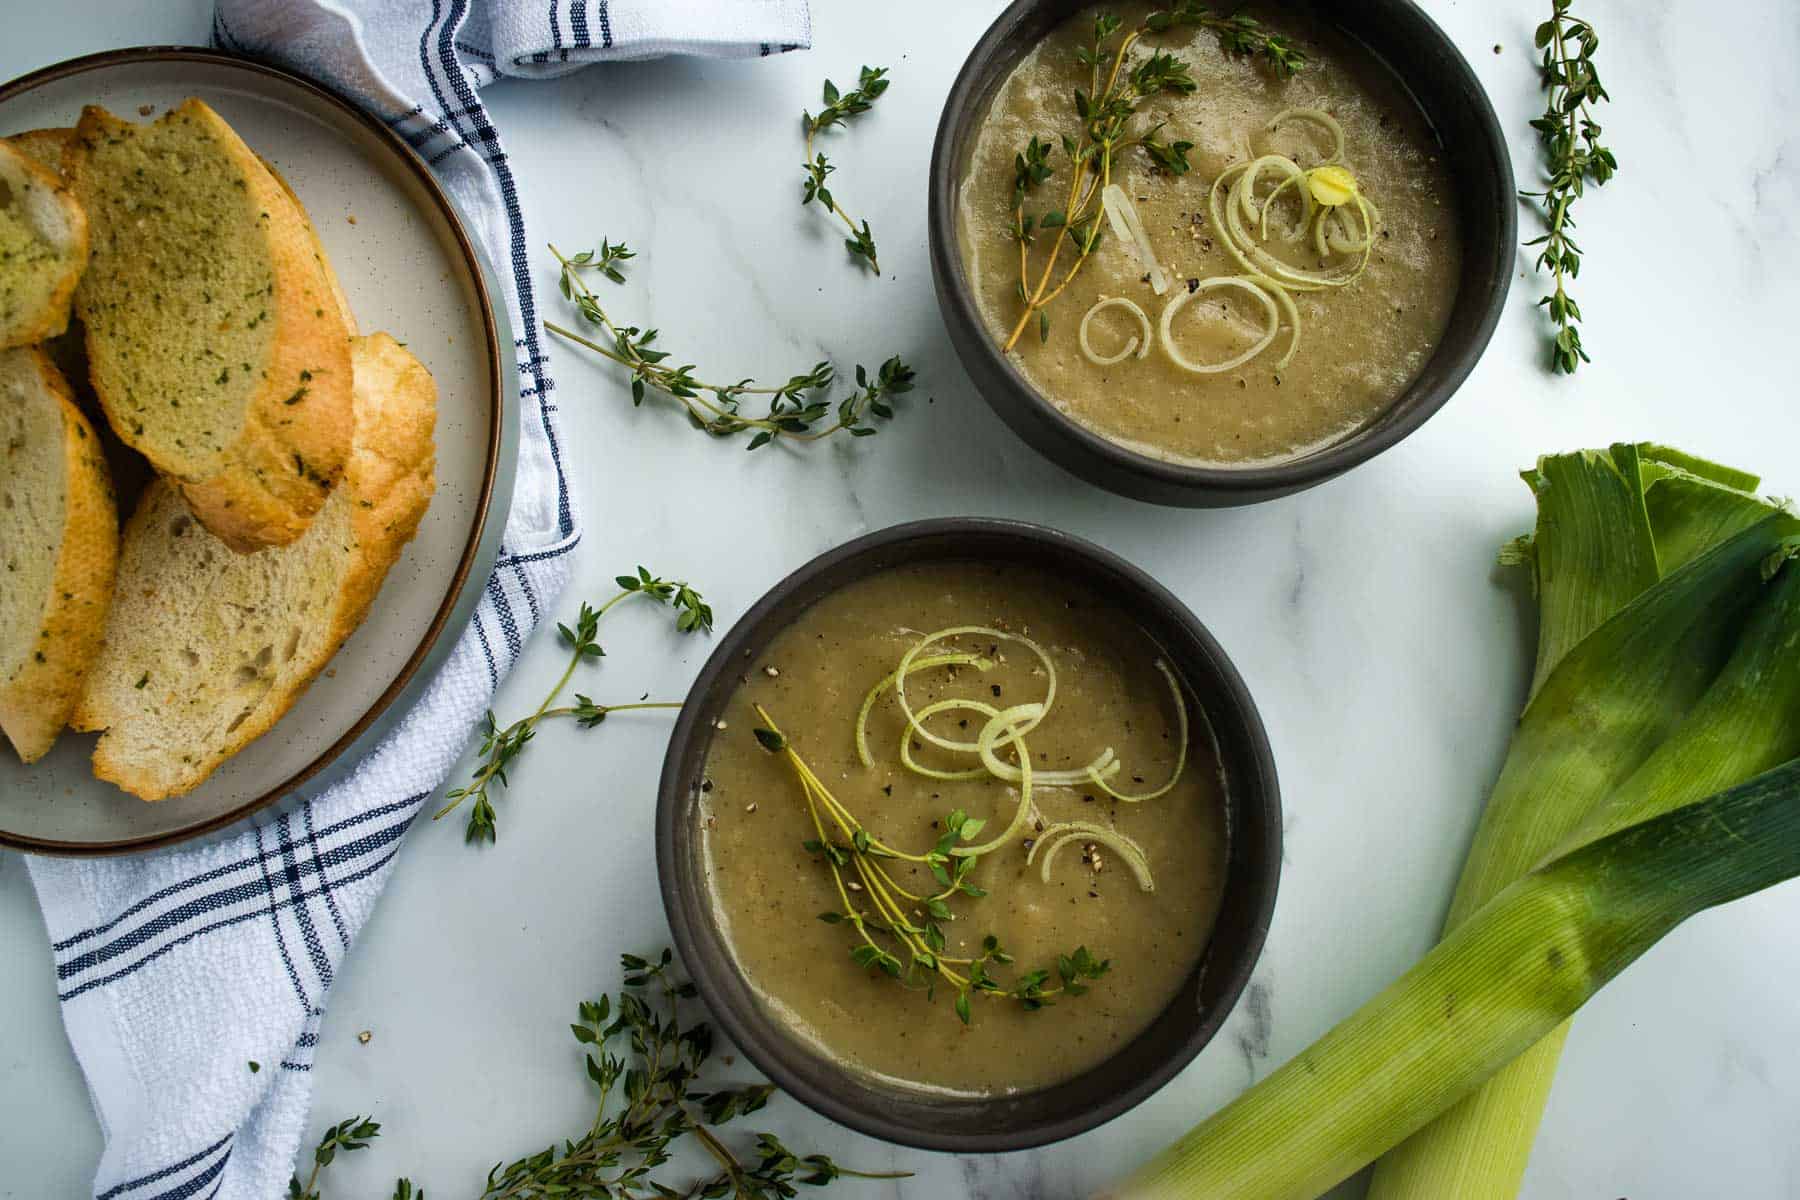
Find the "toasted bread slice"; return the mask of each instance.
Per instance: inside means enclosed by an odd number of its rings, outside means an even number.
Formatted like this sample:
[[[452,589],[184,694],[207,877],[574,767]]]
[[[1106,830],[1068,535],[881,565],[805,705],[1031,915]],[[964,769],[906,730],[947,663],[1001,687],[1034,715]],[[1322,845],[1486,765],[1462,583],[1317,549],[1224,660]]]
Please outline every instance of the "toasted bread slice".
[[[31,763],[47,752],[74,710],[100,645],[113,588],[118,545],[118,524],[112,489],[99,438],[74,403],[67,383],[40,349],[0,350],[0,727],[23,760]]]
[[[63,165],[66,153],[76,140],[76,130],[72,127],[56,127],[31,130],[5,138],[7,143],[60,178],[63,174]]]
[[[91,267],[76,295],[76,310],[84,325],[93,384],[115,430],[179,488],[194,516],[235,551],[292,543],[322,507],[348,456],[351,435],[349,333],[302,216],[280,184],[216,112],[192,98],[150,124],[132,124],[93,106],[84,110],[67,164],[72,189],[88,211],[95,239]]]
[[[163,480],[151,485],[126,528],[120,563],[120,582],[105,645],[73,722],[78,729],[106,729],[93,754],[95,774],[149,801],[187,793],[289,710],[365,615],[387,571],[416,530],[434,487],[435,384],[423,366],[386,333],[355,340],[356,440],[344,477],[306,533],[289,546],[238,555],[196,522],[180,496]]]
[[[0,349],[35,344],[66,330],[73,296],[89,258],[88,224],[85,213],[56,170],[39,161],[32,153],[9,142],[0,142]]]

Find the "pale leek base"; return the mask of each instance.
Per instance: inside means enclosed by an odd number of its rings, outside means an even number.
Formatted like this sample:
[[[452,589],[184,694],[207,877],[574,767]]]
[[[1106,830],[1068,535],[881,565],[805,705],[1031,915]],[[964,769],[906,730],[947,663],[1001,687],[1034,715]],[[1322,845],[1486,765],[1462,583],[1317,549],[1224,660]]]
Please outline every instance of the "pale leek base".
[[[1455,1200],[1516,1200],[1571,1023],[1567,1021],[1422,1131],[1388,1153],[1377,1164],[1365,1200],[1387,1200],[1440,1194],[1444,1180],[1455,1180]]]

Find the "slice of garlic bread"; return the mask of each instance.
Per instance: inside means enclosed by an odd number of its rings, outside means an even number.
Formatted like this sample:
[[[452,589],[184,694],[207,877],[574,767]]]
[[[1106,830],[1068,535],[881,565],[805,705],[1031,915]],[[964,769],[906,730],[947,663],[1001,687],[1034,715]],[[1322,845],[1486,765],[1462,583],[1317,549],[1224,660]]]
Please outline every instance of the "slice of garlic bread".
[[[54,127],[29,130],[4,139],[7,143],[60,178],[63,173],[64,158],[69,147],[75,143],[76,133],[74,127]]]
[[[356,440],[341,482],[305,534],[290,545],[238,555],[196,522],[180,495],[164,481],[151,485],[127,526],[120,561],[120,582],[105,645],[74,721],[77,728],[106,731],[93,752],[95,774],[149,801],[187,793],[287,712],[367,613],[387,571],[416,530],[434,488],[435,385],[426,369],[386,333],[354,340]]]
[[[0,350],[0,727],[23,760],[30,763],[46,753],[70,717],[100,646],[113,587],[118,545],[118,522],[110,479],[97,434],[77,408],[65,380],[40,350]]]
[[[93,106],[84,111],[66,164],[72,189],[87,210],[93,233],[92,263],[76,296],[76,311],[84,326],[93,383],[113,427],[179,489],[194,517],[239,552],[291,543],[322,507],[349,452],[352,422],[348,330],[300,211],[260,160],[210,107],[192,98],[148,125],[128,122]]]
[[[67,326],[72,299],[89,257],[88,223],[83,209],[54,169],[39,161],[30,149],[0,141],[0,349],[34,344],[62,333]]]

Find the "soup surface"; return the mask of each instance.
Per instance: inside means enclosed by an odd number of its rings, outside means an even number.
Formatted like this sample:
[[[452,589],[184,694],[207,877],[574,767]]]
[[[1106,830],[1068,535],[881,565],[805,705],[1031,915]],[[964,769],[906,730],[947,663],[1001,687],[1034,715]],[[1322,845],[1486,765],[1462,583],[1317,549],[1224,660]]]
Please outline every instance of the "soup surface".
[[[955,988],[937,984],[935,998],[852,963],[855,931],[817,918],[843,908],[828,862],[802,845],[816,836],[801,785],[786,758],[763,749],[754,734],[760,704],[826,787],[882,841],[915,854],[930,849],[954,808],[988,821],[974,845],[1001,834],[1017,807],[1019,792],[995,779],[944,781],[913,774],[896,757],[904,722],[890,688],[873,707],[868,728],[872,768],[859,763],[852,730],[865,695],[923,635],[949,626],[986,625],[1030,637],[1049,654],[1058,672],[1052,711],[1026,741],[1039,771],[1082,766],[1110,745],[1125,765],[1110,785],[1127,794],[1161,787],[1176,765],[1178,712],[1154,644],[1115,606],[1044,574],[1009,566],[945,563],[898,568],[857,582],[817,602],[752,662],[709,751],[703,790],[703,842],[711,893],[734,957],[764,1002],[788,1025],[847,1067],[910,1086],[983,1094],[1029,1090],[1060,1082],[1103,1061],[1152,1023],[1199,961],[1218,910],[1226,863],[1223,799],[1216,759],[1202,720],[1194,714],[1187,767],[1172,791],[1141,803],[1119,802],[1094,787],[1033,787],[1034,803],[1042,822],[1078,820],[1115,827],[1143,847],[1156,886],[1147,894],[1113,852],[1076,843],[1061,850],[1047,884],[1025,857],[1035,826],[980,859],[971,876],[986,897],[953,896],[955,919],[942,922],[948,957],[972,957],[991,933],[1017,961],[994,972],[1008,986],[1022,972],[1048,967],[1055,982],[1057,957],[1083,946],[1112,967],[1085,993],[1028,1013],[1013,999],[974,996],[968,1027],[954,1013]],[[963,636],[948,646],[994,657],[991,669],[924,670],[908,677],[907,700],[916,711],[943,697],[971,697],[999,708],[1044,698],[1047,676],[1033,655],[1015,643]],[[984,721],[974,714],[945,712],[928,723],[945,737],[973,740]],[[922,866],[886,859],[896,883],[921,895],[941,890]],[[970,760],[920,744],[918,763],[963,768]]]
[[[1155,294],[1131,242],[1106,231],[1081,270],[1048,308],[1048,335],[1031,319],[1009,356],[1035,388],[1074,420],[1139,453],[1190,464],[1243,465],[1281,462],[1333,442],[1380,413],[1419,373],[1444,331],[1458,288],[1461,254],[1452,190],[1437,144],[1417,108],[1387,70],[1356,44],[1291,8],[1252,4],[1250,12],[1307,54],[1298,74],[1283,81],[1257,58],[1227,55],[1210,30],[1183,28],[1143,38],[1132,52],[1136,62],[1152,51],[1170,51],[1186,62],[1198,88],[1188,95],[1157,94],[1138,111],[1134,132],[1165,121],[1159,139],[1192,142],[1187,175],[1158,168],[1140,147],[1118,152],[1111,175],[1134,202],[1155,257],[1174,281],[1166,295]],[[1284,316],[1272,345],[1240,368],[1211,376],[1190,373],[1173,363],[1155,330],[1165,305],[1191,282],[1241,274],[1209,216],[1208,191],[1220,174],[1263,154],[1284,154],[1304,169],[1318,166],[1331,154],[1331,135],[1317,122],[1290,119],[1269,130],[1270,119],[1295,107],[1323,109],[1342,125],[1344,162],[1379,213],[1366,270],[1349,286],[1291,293],[1300,321],[1300,343],[1285,368],[1276,365],[1289,344],[1290,322]],[[978,135],[960,194],[958,230],[964,259],[987,330],[1003,345],[1021,318],[1019,244],[1014,234],[1015,156],[1035,135],[1050,144],[1053,175],[1030,192],[1025,207],[1029,214],[1066,211],[1072,172],[1060,138],[1081,132],[1073,91],[1092,87],[1076,52],[1091,43],[1095,14],[1115,11],[1132,30],[1151,8],[1143,3],[1088,8],[1057,28],[1020,63],[997,92]],[[1171,333],[1185,356],[1203,364],[1227,362],[1255,343],[1266,319],[1254,296],[1224,287],[1201,292],[1172,319]],[[1152,328],[1149,355],[1100,366],[1083,355],[1077,335],[1084,313],[1107,297],[1127,297],[1143,308]],[[1109,357],[1142,331],[1135,316],[1115,306],[1094,315],[1090,343],[1097,358]],[[1355,254],[1319,259],[1304,239],[1290,246],[1277,236],[1263,244],[1274,256],[1304,270],[1355,263]],[[1039,229],[1030,248],[1028,277],[1035,288],[1056,233]],[[1291,187],[1270,215],[1277,232],[1296,205]],[[1075,257],[1066,242],[1057,267],[1058,279]]]

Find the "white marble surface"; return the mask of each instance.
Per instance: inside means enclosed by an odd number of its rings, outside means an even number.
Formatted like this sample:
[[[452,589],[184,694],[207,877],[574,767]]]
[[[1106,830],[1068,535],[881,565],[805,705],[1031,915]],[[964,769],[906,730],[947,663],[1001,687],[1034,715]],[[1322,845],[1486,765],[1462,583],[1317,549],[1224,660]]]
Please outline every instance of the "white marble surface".
[[[641,251],[632,282],[613,302],[722,372],[778,374],[827,354],[846,364],[902,352],[921,370],[919,397],[882,437],[793,456],[707,444],[655,406],[633,411],[612,372],[564,353],[554,365],[589,529],[565,609],[633,562],[694,578],[727,622],[793,565],[863,530],[926,514],[985,513],[1033,518],[1096,539],[1149,568],[1182,595],[1229,649],[1263,707],[1284,780],[1289,853],[1275,925],[1249,998],[1192,1068],[1135,1112],[1086,1137],[1034,1155],[961,1159],[897,1150],[847,1134],[786,1101],[769,1110],[768,1127],[862,1165],[912,1168],[916,1178],[845,1195],[1072,1198],[1142,1157],[1310,1042],[1429,946],[1524,685],[1531,628],[1492,565],[1494,547],[1529,523],[1530,498],[1513,474],[1542,451],[1644,436],[1764,471],[1774,491],[1799,490],[1789,328],[1800,299],[1795,193],[1800,187],[1800,22],[1788,0],[1739,0],[1729,38],[1712,3],[1589,0],[1615,102],[1606,118],[1624,174],[1582,206],[1589,271],[1579,289],[1595,364],[1572,382],[1544,375],[1527,261],[1487,358],[1447,410],[1407,443],[1343,479],[1289,500],[1231,513],[1179,513],[1120,500],[1067,478],[1021,445],[974,395],[942,336],[924,254],[924,173],[942,95],[999,0],[879,5],[817,0],[815,50],[747,64],[669,62],[592,70],[555,84],[505,84],[487,94],[521,180],[534,236],[570,247],[610,234]],[[467,851],[456,828],[422,820],[332,999],[317,1063],[317,1122],[372,1108],[387,1127],[377,1148],[334,1167],[336,1197],[384,1195],[403,1171],[440,1196],[463,1195],[493,1161],[532,1150],[583,1119],[584,1089],[565,1027],[575,1001],[615,984],[614,955],[666,940],[651,862],[651,810],[665,727],[621,720],[593,733],[547,728],[502,801],[499,847]],[[1692,921],[1611,986],[1579,1019],[1526,1181],[1531,1200],[1800,1197],[1800,889],[1790,885]],[[0,855],[0,1196],[81,1196],[100,1141],[56,1014],[45,934],[19,857]],[[893,67],[893,90],[836,150],[841,193],[872,220],[890,276],[871,282],[850,269],[817,212],[795,204],[796,116],[827,72],[843,81],[864,61]],[[60,0],[7,18],[0,77],[104,46],[201,40],[206,14],[197,4]],[[1538,109],[1529,33],[1547,3],[1431,2],[1488,85],[1526,180],[1535,163],[1525,123]],[[706,652],[641,614],[620,616],[593,692],[680,694]],[[497,701],[503,714],[533,703],[562,662],[550,639],[538,638]]]

